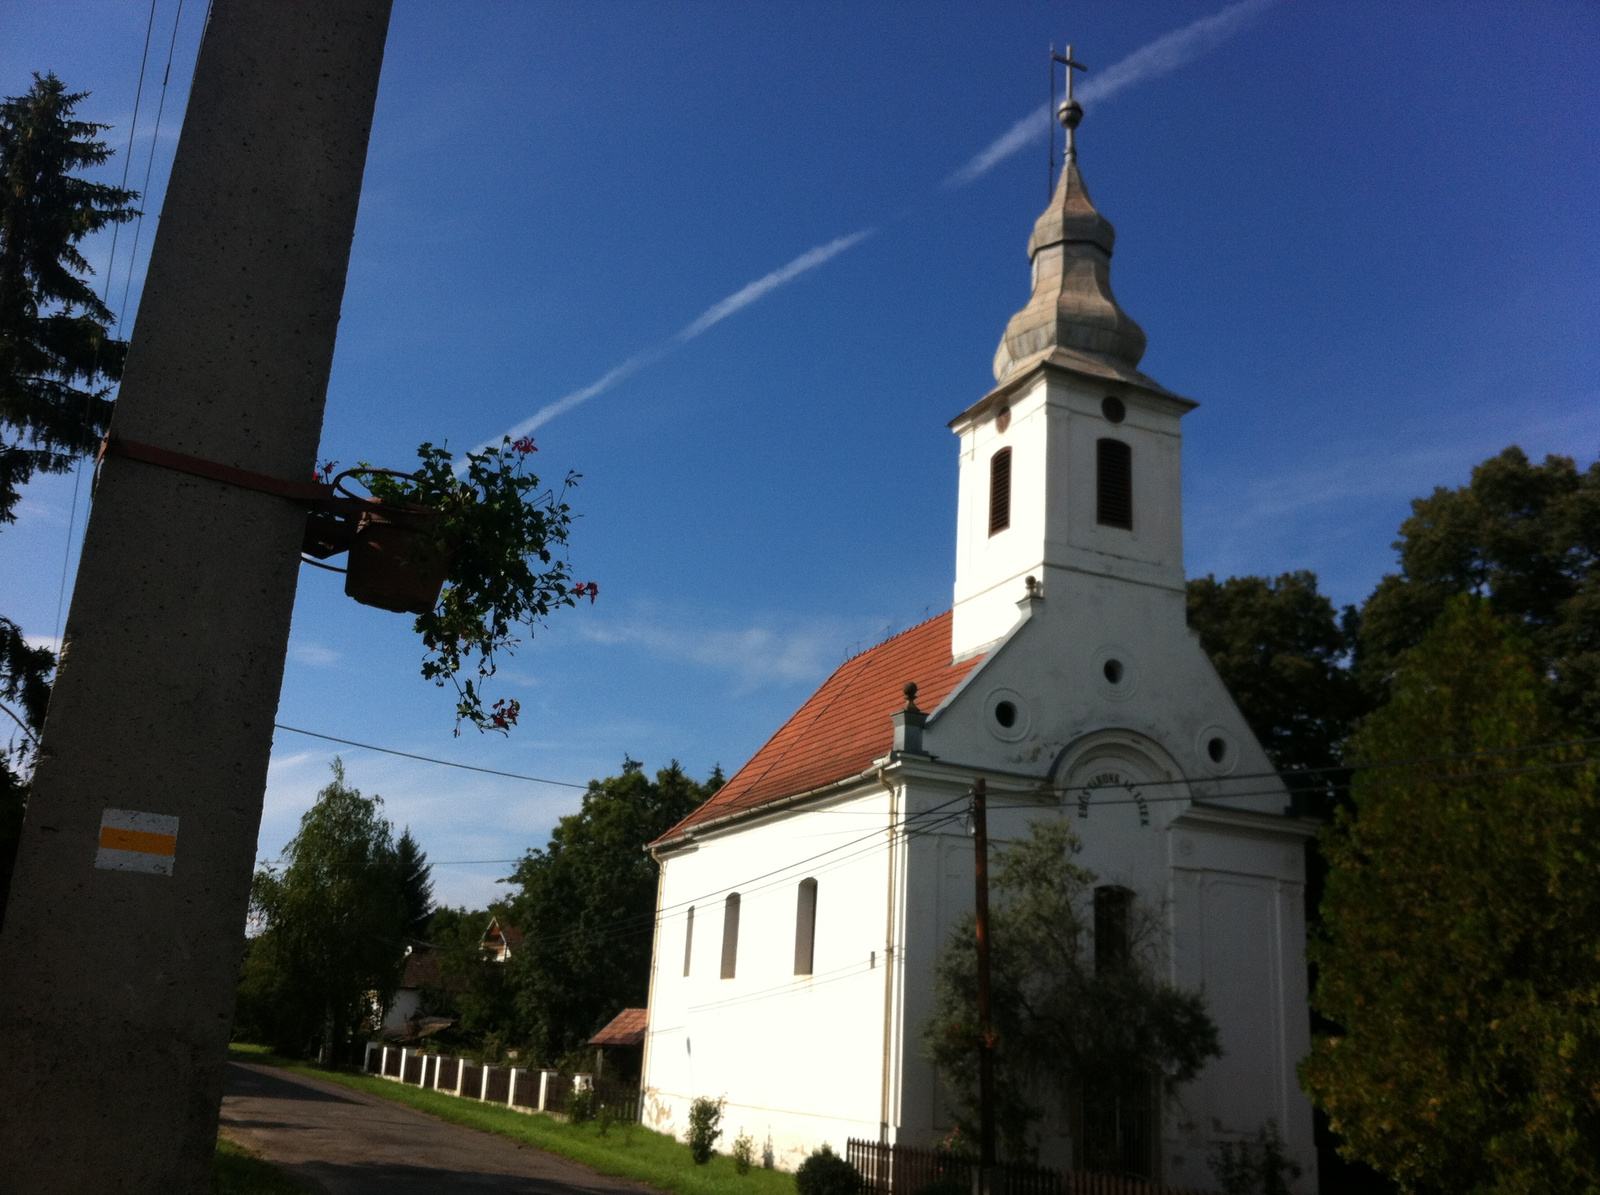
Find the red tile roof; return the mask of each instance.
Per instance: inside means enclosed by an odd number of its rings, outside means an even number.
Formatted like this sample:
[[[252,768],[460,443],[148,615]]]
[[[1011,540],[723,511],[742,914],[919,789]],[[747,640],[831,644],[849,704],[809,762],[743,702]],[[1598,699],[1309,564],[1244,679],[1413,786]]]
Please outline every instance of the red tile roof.
[[[600,1047],[642,1046],[646,1034],[649,1010],[640,1008],[625,1009],[589,1041],[590,1045]]]
[[[907,681],[918,684],[917,705],[931,713],[975,667],[982,657],[951,663],[951,614],[947,612],[906,631],[845,662],[722,789],[656,842],[670,841],[696,825],[829,784],[860,773],[894,746],[891,715],[904,706],[903,686]]]

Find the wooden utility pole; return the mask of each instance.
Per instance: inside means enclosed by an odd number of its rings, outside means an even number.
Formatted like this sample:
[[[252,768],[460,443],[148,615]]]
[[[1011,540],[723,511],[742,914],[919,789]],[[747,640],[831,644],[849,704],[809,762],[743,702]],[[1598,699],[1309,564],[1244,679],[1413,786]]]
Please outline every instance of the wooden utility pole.
[[[0,944],[6,1005],[5,1096],[0,1103],[0,1193],[23,1195],[69,1192],[200,1195],[208,1190],[261,809],[307,510],[286,496],[312,478],[389,17],[390,0],[213,0],[84,544]],[[174,453],[222,467],[203,477],[171,467]]]
[[[975,942],[976,948],[979,1069],[980,1165],[979,1192],[987,1190],[988,1170],[995,1165],[993,1065],[994,1036],[990,1011],[990,968],[986,804],[986,780],[980,776],[973,783],[973,814],[975,881]]]

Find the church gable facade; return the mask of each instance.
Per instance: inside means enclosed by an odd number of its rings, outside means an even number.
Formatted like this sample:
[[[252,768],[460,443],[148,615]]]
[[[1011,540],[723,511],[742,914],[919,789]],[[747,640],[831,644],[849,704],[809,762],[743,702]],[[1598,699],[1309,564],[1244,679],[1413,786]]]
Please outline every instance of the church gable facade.
[[[965,820],[974,779],[987,782],[993,839],[1021,838],[1039,818],[1068,818],[1084,847],[1079,861],[1104,885],[1156,912],[1164,927],[1160,964],[1173,984],[1203,992],[1226,1051],[1142,1127],[1121,1166],[1174,1185],[1209,1187],[1208,1152],[1275,1122],[1309,1192],[1317,1186],[1310,1111],[1294,1070],[1309,1048],[1303,921],[1303,843],[1315,827],[1288,814],[1289,797],[1186,624],[1180,483],[1181,419],[1196,406],[1137,371],[1146,338],[1109,289],[1113,228],[1094,208],[1072,157],[1030,241],[1034,295],[1008,325],[995,360],[996,388],[950,423],[961,447],[954,608],[846,662],[711,800],[653,845],[661,878],[643,1079],[647,1123],[681,1135],[694,1096],[726,1097],[725,1141],[746,1133],[788,1169],[825,1141],[841,1152],[848,1136],[928,1145],[950,1127],[937,1079],[921,1052],[921,1030],[933,1009],[933,962],[955,924],[973,908],[973,851]],[[1084,1129],[1048,1120],[1041,1128],[1041,1161],[1062,1167],[1082,1159]]]

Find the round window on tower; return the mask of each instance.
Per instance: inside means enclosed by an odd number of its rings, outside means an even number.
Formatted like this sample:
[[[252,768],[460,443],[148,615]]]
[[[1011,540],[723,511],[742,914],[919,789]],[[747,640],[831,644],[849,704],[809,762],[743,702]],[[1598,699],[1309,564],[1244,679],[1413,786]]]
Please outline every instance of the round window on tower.
[[[1113,424],[1121,424],[1126,416],[1126,407],[1121,400],[1113,396],[1107,396],[1102,401],[1101,406],[1102,414],[1107,421]]]

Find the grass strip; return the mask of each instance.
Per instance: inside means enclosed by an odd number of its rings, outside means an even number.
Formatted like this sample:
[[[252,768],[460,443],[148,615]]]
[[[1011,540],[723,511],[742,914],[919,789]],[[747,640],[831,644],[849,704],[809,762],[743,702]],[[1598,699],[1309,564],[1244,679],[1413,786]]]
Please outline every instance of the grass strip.
[[[236,1043],[229,1048],[236,1059],[265,1064],[334,1083],[406,1105],[449,1122],[514,1139],[590,1167],[600,1173],[644,1183],[679,1195],[795,1195],[794,1177],[790,1174],[756,1168],[741,1177],[729,1156],[717,1155],[705,1166],[694,1165],[688,1147],[669,1136],[635,1125],[614,1124],[603,1138],[594,1122],[574,1126],[546,1114],[514,1112],[502,1105],[487,1104],[360,1073],[325,1070],[274,1055],[262,1047]]]
[[[305,1195],[312,1190],[242,1146],[224,1137],[218,1137],[211,1187],[212,1195]]]

